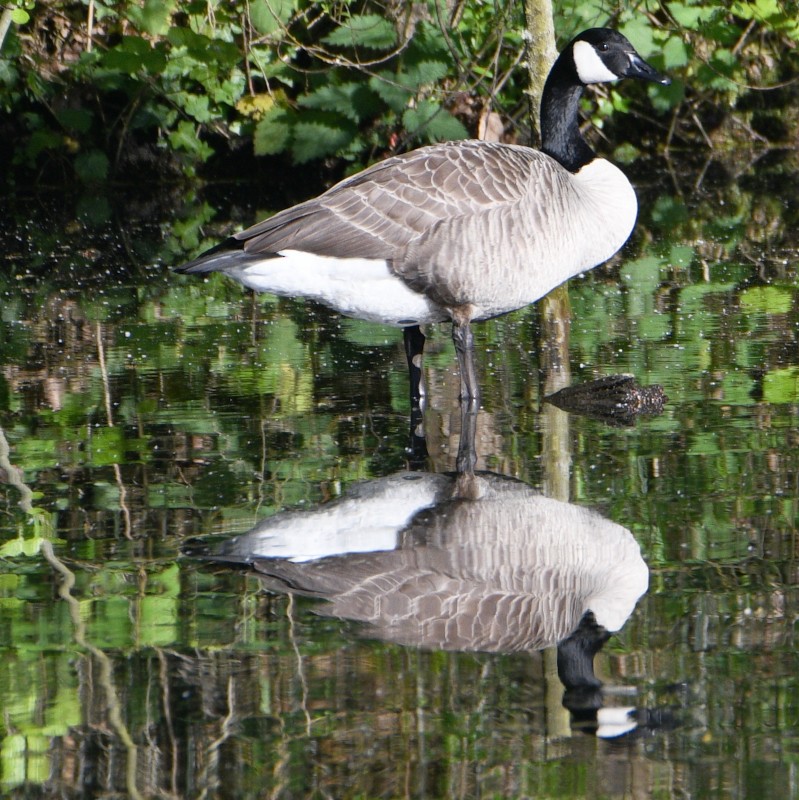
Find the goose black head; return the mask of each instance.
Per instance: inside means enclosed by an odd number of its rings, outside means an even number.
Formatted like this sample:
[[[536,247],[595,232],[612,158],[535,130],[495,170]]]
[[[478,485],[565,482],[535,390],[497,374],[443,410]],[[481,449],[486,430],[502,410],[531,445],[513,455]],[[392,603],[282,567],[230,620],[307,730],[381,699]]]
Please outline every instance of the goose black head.
[[[635,78],[665,85],[671,84],[671,79],[657,71],[640,56],[629,41],[619,32],[605,28],[594,28],[581,32],[569,45],[578,77],[584,85],[619,80],[625,78]]]

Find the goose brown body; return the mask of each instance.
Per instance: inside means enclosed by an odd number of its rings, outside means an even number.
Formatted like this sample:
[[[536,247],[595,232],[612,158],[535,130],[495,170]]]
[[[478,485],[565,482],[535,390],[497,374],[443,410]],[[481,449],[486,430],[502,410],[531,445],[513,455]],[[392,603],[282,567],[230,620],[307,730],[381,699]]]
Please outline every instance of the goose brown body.
[[[225,250],[210,253],[184,268],[186,272],[224,269],[250,288],[291,296],[307,295],[348,315],[401,326],[452,319],[454,308],[470,305],[472,320],[488,319],[534,302],[561,282],[611,257],[628,238],[637,216],[636,194],[622,173],[609,162],[597,158],[574,175],[545,153],[524,147],[469,140],[430,146],[389,159],[337,185],[318,198],[286,210],[235,235]],[[346,292],[339,296],[342,281],[371,283],[368,293]]]

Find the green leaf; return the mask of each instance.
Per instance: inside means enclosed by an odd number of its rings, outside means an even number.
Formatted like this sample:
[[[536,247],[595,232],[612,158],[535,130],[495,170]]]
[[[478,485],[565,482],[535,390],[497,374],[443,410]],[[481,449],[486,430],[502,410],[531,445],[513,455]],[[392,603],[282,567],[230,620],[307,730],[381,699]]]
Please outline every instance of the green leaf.
[[[379,99],[371,89],[361,83],[352,82],[339,85],[331,84],[320,87],[310,94],[301,97],[297,100],[301,106],[320,110],[337,112],[355,122],[359,122],[376,115],[381,107]]]
[[[695,250],[693,246],[689,245],[674,245],[670,248],[668,260],[670,264],[681,269],[686,269],[693,263],[695,255]]]
[[[195,156],[203,161],[207,160],[213,153],[213,149],[198,137],[195,124],[187,120],[181,120],[178,124],[177,128],[169,134],[169,140],[172,147],[178,150],[183,150]]]
[[[782,11],[778,0],[750,0],[743,2],[733,2],[730,10],[734,15],[744,19],[751,19],[759,21],[763,21],[782,16]]]
[[[208,92],[210,97],[214,102],[226,104],[230,106],[235,106],[244,93],[246,86],[246,80],[243,74],[234,69],[231,79],[223,81],[217,85],[208,87]]]
[[[23,25],[28,23],[30,19],[28,12],[21,8],[14,8],[11,13],[11,21],[18,25]]]
[[[112,428],[100,428],[94,431],[90,441],[89,462],[95,466],[104,466],[117,463],[123,463],[125,459],[125,453],[124,436],[121,428],[114,427]]]
[[[86,153],[79,154],[75,161],[75,170],[81,180],[85,182],[99,182],[103,181],[107,178],[109,166],[109,161],[106,155],[100,151],[93,150]]]
[[[403,71],[398,74],[397,79],[406,86],[416,88],[423,86],[435,84],[447,75],[449,71],[449,66],[446,62],[437,60],[421,60],[409,66]]]
[[[390,108],[397,113],[401,113],[405,109],[413,94],[406,86],[400,83],[394,73],[387,71],[382,71],[371,78],[369,82],[369,88]]]
[[[799,397],[799,367],[787,367],[782,369],[770,370],[763,379],[763,398],[766,402],[774,404],[795,403]]]
[[[663,60],[664,68],[668,70],[684,66],[689,63],[690,55],[688,47],[682,39],[676,36],[671,36],[666,42],[662,49]]]
[[[631,42],[636,49],[644,58],[648,58],[654,53],[660,50],[654,39],[654,30],[651,24],[644,14],[635,14],[630,21],[623,24],[619,29]]]
[[[322,39],[325,44],[336,47],[360,47],[378,50],[390,49],[395,46],[397,39],[396,31],[393,24],[381,16],[370,14],[352,16],[338,28]]]
[[[238,47],[234,44],[220,39],[213,39],[195,32],[189,28],[175,27],[169,29],[167,36],[170,43],[175,47],[185,47],[189,55],[202,64],[226,68],[234,66],[242,57]]]
[[[406,61],[408,64],[415,63],[421,60],[443,60],[449,62],[451,58],[450,41],[437,21],[430,21],[420,20],[408,45]],[[432,13],[437,15],[440,11],[436,6]]]
[[[279,30],[288,23],[296,9],[296,3],[292,0],[251,0],[249,5],[250,19],[255,29],[262,35],[268,36]]]
[[[7,558],[14,558],[22,554],[25,541],[22,537],[18,537],[9,541],[0,546],[0,557]]]
[[[625,263],[620,274],[622,281],[629,287],[636,287],[645,292],[651,292],[660,280],[660,269],[663,265],[663,260],[655,255],[647,255]]]
[[[614,89],[611,89],[609,93],[610,105],[611,107],[608,111],[608,115],[614,111],[617,111],[623,113],[628,113],[630,109],[630,99]]]
[[[300,117],[294,127],[294,136],[292,146],[292,153],[295,161],[301,163],[337,153],[341,149],[347,146],[355,135],[357,131],[354,125],[340,115],[320,112],[310,120],[306,114]]]
[[[178,604],[176,600],[170,597],[154,596],[146,596],[140,599],[137,621],[138,627],[138,639],[142,646],[167,646],[176,642],[178,615]]]
[[[65,108],[56,112],[57,119],[65,128],[72,132],[81,133],[85,133],[90,129],[93,118],[93,114],[85,109],[71,108]]]
[[[107,198],[101,194],[93,193],[86,193],[79,202],[76,208],[76,218],[80,219],[88,225],[98,227],[108,222],[111,218],[111,208]]]
[[[120,44],[106,52],[102,58],[101,63],[108,69],[130,74],[134,74],[142,70],[155,74],[160,73],[166,65],[166,57],[162,50],[153,49],[146,40],[133,36],[123,36]]]
[[[468,138],[468,132],[463,124],[437,103],[431,100],[423,100],[414,108],[407,109],[403,115],[403,124],[408,132],[419,135],[429,141],[442,141]]]
[[[669,229],[673,228],[686,221],[689,217],[689,213],[687,207],[683,201],[678,198],[664,195],[657,199],[653,207],[651,219],[653,224],[662,228]]]
[[[170,28],[171,18],[177,4],[174,0],[146,0],[142,6],[131,3],[126,6],[126,12],[130,21],[140,30],[154,36],[158,36],[166,34]]]
[[[718,48],[712,52],[711,63],[718,69],[725,69],[729,70],[738,64],[738,58],[734,52],[729,49],[723,48]]]
[[[654,109],[660,113],[665,113],[676,107],[682,102],[685,92],[685,85],[682,81],[675,79],[669,86],[665,86],[650,84],[648,92],[650,100]]]
[[[209,110],[209,99],[207,95],[198,95],[185,92],[179,92],[174,98],[178,105],[182,107],[188,115],[194,118],[197,122],[204,123],[209,122],[214,116]]]
[[[786,288],[771,286],[756,286],[748,288],[741,292],[740,297],[741,309],[749,313],[778,314],[787,314],[793,306],[793,292]]]
[[[371,78],[369,82],[369,88],[387,105],[397,113],[402,113],[415,93],[422,87],[436,84],[449,73],[449,67],[445,62],[434,60],[421,60],[404,68],[398,72],[382,71]]]
[[[255,128],[253,139],[255,154],[260,156],[267,155],[272,155],[284,152],[288,149],[292,136],[294,114],[285,109],[275,107],[268,112],[258,123]]]
[[[618,163],[627,165],[635,162],[640,156],[640,150],[630,143],[628,142],[620,145],[613,151],[613,160]]]
[[[682,2],[672,2],[667,5],[670,14],[681,27],[692,30],[699,29],[717,13],[717,9],[710,5],[698,5]]]

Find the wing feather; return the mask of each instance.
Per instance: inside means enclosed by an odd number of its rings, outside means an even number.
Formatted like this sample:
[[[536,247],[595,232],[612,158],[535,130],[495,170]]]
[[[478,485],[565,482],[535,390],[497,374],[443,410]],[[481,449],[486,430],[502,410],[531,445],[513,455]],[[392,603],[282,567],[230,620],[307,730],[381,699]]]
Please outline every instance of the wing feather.
[[[552,160],[540,152],[517,146],[468,140],[425,147],[384,161],[338,184],[317,198],[285,210],[235,235],[247,254],[269,254],[292,248],[327,256],[392,259],[413,241],[440,222],[459,217],[479,215],[487,210],[518,203],[528,194],[539,170]]]

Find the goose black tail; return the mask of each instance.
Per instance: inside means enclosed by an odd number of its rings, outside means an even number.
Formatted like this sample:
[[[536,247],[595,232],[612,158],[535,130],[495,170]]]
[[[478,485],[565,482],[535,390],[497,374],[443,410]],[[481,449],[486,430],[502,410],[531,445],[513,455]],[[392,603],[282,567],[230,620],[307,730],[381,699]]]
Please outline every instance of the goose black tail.
[[[244,266],[251,262],[265,259],[269,255],[261,253],[256,256],[244,251],[244,241],[231,237],[224,241],[201,254],[195,259],[175,269],[176,273],[187,274],[199,274],[218,271],[227,271]]]

